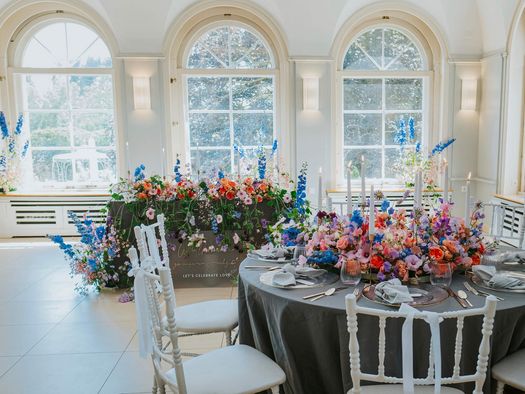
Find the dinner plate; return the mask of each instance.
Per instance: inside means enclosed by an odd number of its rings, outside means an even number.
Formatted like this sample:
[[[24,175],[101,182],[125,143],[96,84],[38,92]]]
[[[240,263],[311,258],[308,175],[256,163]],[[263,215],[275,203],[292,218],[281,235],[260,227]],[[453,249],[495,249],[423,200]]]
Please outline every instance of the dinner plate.
[[[264,258],[252,253],[249,253],[247,257],[257,260],[261,262],[277,263],[282,264],[280,263],[285,263],[292,262],[293,260],[293,258],[286,258],[286,257],[274,259],[266,258]]]
[[[525,289],[515,289],[497,288],[488,286],[483,280],[476,275],[474,275],[474,274],[470,276],[469,280],[474,284],[484,289],[493,291],[511,293],[525,293]],[[516,271],[500,271],[503,272],[507,272],[511,273]],[[520,276],[519,279],[523,279],[525,282],[525,279]]]
[[[443,288],[429,284],[421,284],[417,286],[408,285],[409,292],[412,294],[418,294],[417,298],[414,298],[414,301],[407,303],[409,306],[418,307],[440,303],[449,297],[448,292]],[[378,297],[375,293],[375,285],[368,285],[363,290],[363,295],[368,299],[379,304],[394,307],[400,307],[400,303],[393,304],[385,301]]]
[[[283,286],[277,285],[272,283],[272,280],[274,272],[265,272],[260,275],[260,281],[261,283],[272,287],[284,289],[303,289],[320,287],[332,284],[339,280],[339,275],[329,272],[325,271],[323,274],[315,277],[309,277],[304,279],[304,280],[313,284],[310,285],[298,283],[292,286]]]

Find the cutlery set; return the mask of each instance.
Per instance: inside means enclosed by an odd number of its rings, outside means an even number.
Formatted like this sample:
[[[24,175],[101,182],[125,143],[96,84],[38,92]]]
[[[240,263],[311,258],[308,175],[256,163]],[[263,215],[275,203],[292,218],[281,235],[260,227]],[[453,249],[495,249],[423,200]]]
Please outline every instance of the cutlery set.
[[[324,297],[333,295],[336,292],[340,290],[346,289],[349,287],[343,286],[341,287],[336,287],[338,288],[333,287],[321,292],[316,293],[304,296],[303,299],[312,302]],[[358,301],[361,296],[361,294],[362,294],[360,290],[356,288],[353,293],[356,297]]]
[[[463,290],[459,290],[456,292],[449,288],[448,289],[449,294],[454,297],[463,308],[473,307],[473,305],[469,299],[467,293]],[[463,282],[464,286],[468,291],[474,295],[484,297],[490,296],[491,294],[477,289],[467,282]],[[494,295],[499,301],[503,301],[504,299],[500,297]]]

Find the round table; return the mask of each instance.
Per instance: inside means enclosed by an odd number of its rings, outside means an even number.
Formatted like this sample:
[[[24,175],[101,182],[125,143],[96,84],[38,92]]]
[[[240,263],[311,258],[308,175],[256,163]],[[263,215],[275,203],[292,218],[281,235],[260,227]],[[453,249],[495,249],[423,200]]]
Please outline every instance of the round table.
[[[302,289],[280,289],[262,284],[258,279],[263,270],[245,269],[244,265],[276,265],[248,258],[240,265],[239,282],[239,342],[255,347],[276,361],[285,371],[287,378],[284,391],[290,394],[310,393],[315,394],[330,393],[346,393],[352,386],[350,374],[347,327],[345,305],[345,296],[353,291],[353,287],[338,291],[334,295],[312,302],[301,299],[306,295],[318,292],[330,287]],[[496,363],[509,354],[525,347],[525,294],[493,292],[506,300],[498,302],[493,334],[490,365]],[[379,330],[376,318],[361,315],[358,320],[361,357],[361,367],[363,371],[377,372],[378,336]],[[465,318],[461,371],[474,374],[481,335],[481,317]],[[399,320],[387,324],[386,373],[401,376],[402,365],[401,328],[403,321]],[[428,367],[429,329],[425,323],[414,324],[414,376],[425,377]],[[453,363],[453,351],[456,332],[455,321],[446,320],[441,326],[443,376],[449,376]],[[449,297],[444,302],[423,308],[430,311],[440,312],[462,308],[454,298]],[[489,365],[484,393],[495,392],[495,384],[491,380],[491,370]],[[455,274],[451,288],[457,290],[463,288],[464,276]],[[486,299],[469,293],[469,299],[475,307],[482,307]],[[360,306],[389,309],[363,297],[359,301]],[[474,385],[465,385],[459,389],[472,393]],[[341,282],[336,282],[333,287],[343,286]]]

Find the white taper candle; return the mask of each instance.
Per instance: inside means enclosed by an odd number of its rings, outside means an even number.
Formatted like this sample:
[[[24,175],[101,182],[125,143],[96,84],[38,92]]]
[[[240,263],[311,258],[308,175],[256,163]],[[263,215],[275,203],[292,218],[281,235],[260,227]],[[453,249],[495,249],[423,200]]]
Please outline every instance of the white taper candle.
[[[352,172],[352,162],[351,160],[348,164],[347,169],[347,214],[350,215],[352,214],[352,192],[351,188]]]

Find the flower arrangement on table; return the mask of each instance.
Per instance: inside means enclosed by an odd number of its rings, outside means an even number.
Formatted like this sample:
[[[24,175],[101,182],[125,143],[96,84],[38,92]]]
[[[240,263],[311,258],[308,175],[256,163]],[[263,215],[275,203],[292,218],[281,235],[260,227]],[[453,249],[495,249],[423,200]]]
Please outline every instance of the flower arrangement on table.
[[[310,239],[307,245],[308,264],[330,269],[339,269],[344,259],[359,261],[362,271],[371,279],[376,279],[380,281],[397,278],[405,282],[426,280],[432,263],[450,263],[453,270],[459,268],[466,269],[480,263],[481,256],[486,252],[481,229],[484,216],[479,203],[476,207],[468,224],[461,218],[450,216],[451,203],[445,203],[428,213],[417,209],[415,215],[408,215],[405,210],[392,207],[389,201],[384,200],[380,207],[375,209],[375,232],[370,236],[368,215],[363,215],[357,210],[350,216],[339,216],[334,213],[319,212],[317,216],[318,220],[309,235]]]
[[[172,177],[147,176],[145,165],[139,165],[130,179],[122,179],[111,187],[111,198],[105,210],[113,217],[107,227],[108,234],[115,234],[111,238],[90,237],[88,243],[82,242],[79,247],[67,245],[59,235],[52,238],[62,249],[71,263],[73,273],[82,275],[84,287],[92,284],[96,288],[106,285],[130,267],[124,256],[128,245],[134,241],[133,229],[136,225],[154,223],[158,214],[164,214],[166,233],[169,249],[185,256],[189,253],[189,249],[207,253],[235,251],[241,253],[263,245],[269,230],[269,224],[277,222],[284,216],[286,220],[304,218],[310,213],[306,199],[306,166],[302,170],[296,190],[292,190],[293,182],[286,182],[285,188],[266,176],[267,161],[260,152],[256,177],[226,176],[220,169],[212,179],[192,180],[189,170],[182,172],[179,158],[174,166],[174,173]],[[77,224],[77,229],[84,239],[85,228]],[[118,285],[122,287],[125,281],[120,281]],[[94,224],[88,221],[89,227]]]
[[[455,138],[451,138],[440,142],[434,146],[430,153],[424,152],[420,141],[416,139],[416,127],[414,118],[410,117],[406,123],[404,119],[400,120],[398,128],[394,136],[394,141],[399,145],[401,150],[399,159],[394,164],[393,168],[395,172],[406,187],[414,187],[414,181],[418,169],[422,171],[424,187],[427,191],[434,191],[437,187],[438,176],[442,173],[447,170],[446,162],[441,157],[441,153],[455,142]]]
[[[131,281],[127,274],[130,267],[128,261],[121,265],[115,264],[114,260],[127,250],[128,246],[127,242],[120,237],[110,218],[103,224],[97,224],[86,215],[81,219],[74,213],[70,211],[68,215],[75,225],[81,237],[78,243],[66,243],[61,235],[52,235],[48,236],[52,241],[59,245],[70,265],[70,276],[80,279],[75,289],[81,293],[85,294],[90,286],[98,291],[103,287],[116,287],[125,288],[131,286]]]
[[[0,193],[5,193],[16,190],[17,185],[21,174],[21,162],[26,158],[29,148],[29,140],[21,140],[22,135],[23,117],[20,113],[14,130],[10,131],[4,113],[0,111],[0,130],[1,134],[0,147]]]

